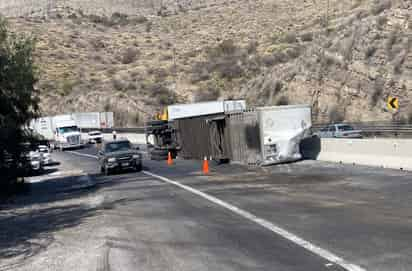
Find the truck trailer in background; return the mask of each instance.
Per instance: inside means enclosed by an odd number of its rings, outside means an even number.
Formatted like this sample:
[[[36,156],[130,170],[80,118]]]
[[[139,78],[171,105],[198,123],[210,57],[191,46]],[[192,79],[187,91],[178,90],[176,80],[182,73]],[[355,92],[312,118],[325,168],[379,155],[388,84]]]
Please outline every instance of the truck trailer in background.
[[[113,128],[114,126],[114,121],[113,112],[87,112],[85,113],[73,113],[71,114],[76,123],[78,127],[82,129],[86,128],[90,129],[94,129]]]

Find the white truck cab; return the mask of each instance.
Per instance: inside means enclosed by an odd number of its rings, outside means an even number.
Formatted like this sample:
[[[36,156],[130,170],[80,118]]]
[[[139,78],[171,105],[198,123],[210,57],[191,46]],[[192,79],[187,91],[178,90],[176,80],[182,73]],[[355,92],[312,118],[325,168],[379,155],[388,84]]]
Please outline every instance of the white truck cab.
[[[82,146],[81,134],[74,120],[73,120],[65,115],[61,115],[63,116],[58,116],[54,117],[54,147],[63,150],[69,148],[77,148]]]

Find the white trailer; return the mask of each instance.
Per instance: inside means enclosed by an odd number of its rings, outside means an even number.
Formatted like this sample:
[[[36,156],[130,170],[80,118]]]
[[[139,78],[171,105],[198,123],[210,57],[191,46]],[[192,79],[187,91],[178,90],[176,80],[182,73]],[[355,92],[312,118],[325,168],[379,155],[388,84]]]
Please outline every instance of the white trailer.
[[[216,101],[196,103],[186,104],[180,104],[172,105],[168,106],[168,117],[169,121],[186,118],[217,114],[228,112],[237,111],[241,111],[246,109],[246,104],[245,100],[227,100],[225,101]]]
[[[79,128],[92,128],[96,129],[109,128],[113,128],[114,124],[113,119],[113,112],[88,112],[84,113],[73,113],[72,116],[76,123]]]

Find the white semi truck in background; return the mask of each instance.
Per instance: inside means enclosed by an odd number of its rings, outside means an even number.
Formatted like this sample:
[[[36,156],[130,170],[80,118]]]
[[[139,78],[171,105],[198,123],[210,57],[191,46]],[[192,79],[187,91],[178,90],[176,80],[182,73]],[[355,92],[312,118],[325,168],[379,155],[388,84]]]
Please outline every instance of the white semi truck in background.
[[[54,144],[54,148],[62,150],[69,148],[78,148],[82,146],[82,140],[80,131],[74,120],[71,115],[61,115],[53,117],[53,120]]]
[[[86,138],[82,138],[80,129],[97,129],[112,128],[114,125],[114,117],[113,112],[87,112],[83,113],[75,113],[53,116],[47,116],[32,120],[29,127],[36,133],[42,136],[46,139],[50,141],[50,146],[63,150],[67,148],[74,148],[82,146],[83,142],[89,140]]]
[[[33,131],[38,134],[42,136],[46,139],[50,141],[52,148],[63,150],[69,148],[77,148],[82,146],[82,140],[80,131],[73,117],[69,114],[64,115],[60,115],[51,117],[45,117],[36,119],[31,122],[30,126]]]

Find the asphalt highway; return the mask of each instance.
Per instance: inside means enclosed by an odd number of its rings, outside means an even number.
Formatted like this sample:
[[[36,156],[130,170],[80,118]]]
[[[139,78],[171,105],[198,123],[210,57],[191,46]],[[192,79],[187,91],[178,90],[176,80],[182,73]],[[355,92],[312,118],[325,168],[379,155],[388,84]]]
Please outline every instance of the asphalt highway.
[[[90,216],[75,227],[54,233],[54,239],[61,238],[60,243],[72,245],[54,252],[52,244],[32,258],[33,264],[28,268],[11,268],[17,270],[55,270],[44,265],[46,260],[37,260],[42,256],[49,259],[52,254],[70,254],[70,249],[83,251],[65,258],[56,257],[51,262],[61,270],[72,270],[73,263],[77,270],[235,270],[281,270],[290,271],[347,270],[351,271],[372,270],[408,270],[412,263],[412,212],[409,205],[412,200],[412,174],[408,172],[322,163],[308,161],[265,168],[252,168],[235,165],[216,165],[211,163],[211,174],[202,175],[200,161],[175,160],[173,165],[169,166],[164,162],[144,160],[144,170],[140,172],[128,172],[106,176],[101,175],[95,157],[97,150],[93,146],[70,152],[57,152],[52,155],[64,168],[79,170],[96,185],[84,195],[79,195],[91,205]],[[76,233],[67,234],[69,230]]]

